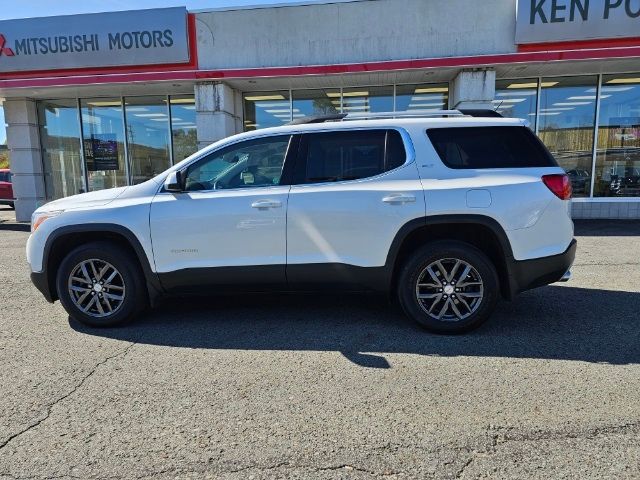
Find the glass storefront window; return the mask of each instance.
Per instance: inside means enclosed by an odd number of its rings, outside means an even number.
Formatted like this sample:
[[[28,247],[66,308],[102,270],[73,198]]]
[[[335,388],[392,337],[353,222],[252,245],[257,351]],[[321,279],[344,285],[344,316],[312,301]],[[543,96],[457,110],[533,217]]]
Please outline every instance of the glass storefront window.
[[[292,115],[293,119],[316,115],[329,115],[339,113],[341,110],[340,89],[320,89],[318,90],[296,90],[292,92]]]
[[[396,85],[396,94],[395,111],[424,110],[439,110],[447,108],[448,100],[448,84],[413,85]]]
[[[124,127],[122,105],[121,99],[110,99],[98,98],[82,100],[81,105],[83,142],[88,181],[88,189],[91,191],[127,185],[128,183],[126,168]]]
[[[536,124],[536,116],[538,83],[538,79],[519,79],[517,80],[500,80],[496,81],[496,96],[493,104],[496,111],[505,117],[525,119],[530,122],[530,128],[535,132]]]
[[[196,125],[195,96],[191,95],[183,96],[170,96],[171,118],[171,127],[173,146],[173,162],[178,163],[198,150],[197,144]]]
[[[565,77],[547,78],[542,80],[539,119],[539,136],[568,174],[571,180],[575,197],[584,197],[590,195],[591,173],[595,125],[596,93],[598,78],[594,76],[585,77]]]
[[[127,144],[132,184],[142,183],[169,168],[170,162],[169,111],[165,97],[125,97],[125,106]],[[178,116],[177,120],[182,120]]]
[[[394,110],[393,86],[382,86],[380,87],[361,87],[347,88],[343,89],[342,108],[343,113],[352,114],[375,112],[390,112]]]
[[[594,197],[635,197],[640,196],[640,74],[633,75],[607,75],[603,77],[601,94],[594,191]]]
[[[280,126],[291,121],[291,108],[288,91],[276,91],[278,92],[256,93],[253,92],[244,96],[244,129],[247,131],[269,127]]]
[[[78,115],[78,106],[76,100],[52,100],[38,103],[38,110],[41,144],[44,161],[44,171],[46,195],[48,200],[52,200],[84,192],[84,176],[80,148],[80,131]]]

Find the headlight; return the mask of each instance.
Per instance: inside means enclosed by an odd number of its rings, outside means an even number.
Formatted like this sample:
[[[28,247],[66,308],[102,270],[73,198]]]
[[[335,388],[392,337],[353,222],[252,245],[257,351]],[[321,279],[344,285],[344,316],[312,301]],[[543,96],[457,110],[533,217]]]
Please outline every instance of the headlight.
[[[59,211],[40,212],[36,212],[32,215],[31,224],[31,233],[35,232],[42,223],[48,219],[60,215],[65,210],[57,210]]]

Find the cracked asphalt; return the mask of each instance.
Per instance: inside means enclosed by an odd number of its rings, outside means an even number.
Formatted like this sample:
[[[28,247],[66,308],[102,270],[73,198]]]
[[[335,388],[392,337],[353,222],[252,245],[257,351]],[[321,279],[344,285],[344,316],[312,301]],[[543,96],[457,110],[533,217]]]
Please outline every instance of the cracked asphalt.
[[[92,330],[69,320],[59,303],[50,306],[30,284],[24,256],[27,229],[8,220],[12,212],[0,209],[0,479],[70,478],[214,478],[218,479],[519,478],[640,478],[640,222],[584,222],[577,225],[579,248],[572,282],[524,293],[512,303],[502,302],[492,320],[476,332],[460,337],[441,337],[424,332],[381,298],[336,296],[254,296],[172,300],[134,323],[120,329]]]

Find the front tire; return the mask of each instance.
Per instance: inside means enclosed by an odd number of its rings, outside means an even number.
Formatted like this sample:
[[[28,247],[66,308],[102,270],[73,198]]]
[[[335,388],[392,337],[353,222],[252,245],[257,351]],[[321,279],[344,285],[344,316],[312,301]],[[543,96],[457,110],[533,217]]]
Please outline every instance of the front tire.
[[[432,332],[443,334],[457,334],[467,332],[479,326],[488,319],[495,308],[499,294],[499,281],[495,267],[485,254],[471,245],[456,241],[437,241],[421,248],[408,258],[401,271],[398,284],[398,295],[401,306],[407,315]]]
[[[121,324],[130,320],[146,306],[146,292],[142,274],[136,258],[124,249],[110,242],[92,242],[76,248],[63,259],[57,272],[56,283],[58,295],[62,305],[72,318],[90,327],[109,327]]]

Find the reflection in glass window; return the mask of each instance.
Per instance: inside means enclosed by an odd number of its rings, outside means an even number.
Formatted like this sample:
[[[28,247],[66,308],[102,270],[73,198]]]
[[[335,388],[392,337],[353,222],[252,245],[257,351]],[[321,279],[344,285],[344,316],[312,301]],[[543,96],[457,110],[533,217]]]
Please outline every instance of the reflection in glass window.
[[[496,111],[505,117],[514,118],[520,118],[530,122],[530,128],[535,132],[538,83],[538,79],[521,79],[517,80],[498,80],[496,83],[496,95],[493,104]]]
[[[43,161],[46,195],[48,201],[84,192],[84,186],[80,147],[80,130],[79,126],[77,100],[55,100],[38,102],[38,114],[39,118],[41,143],[43,151]]]
[[[122,104],[120,99],[108,99],[100,98],[81,100],[81,107],[84,152],[88,179],[88,189],[91,191],[127,185],[125,150],[124,144],[125,140],[124,132]]]
[[[594,191],[594,195],[599,197],[606,196],[635,197],[640,196],[640,74],[633,75],[612,75],[604,76],[602,84]]]
[[[341,108],[340,89],[320,89],[318,90],[298,90],[292,92],[292,100],[293,104],[292,115],[293,119],[316,115],[328,115],[340,113]]]
[[[126,129],[132,184],[142,183],[169,168],[170,162],[169,114],[165,96],[159,97],[125,97]]]
[[[215,152],[190,166],[186,174],[185,187],[187,191],[194,191],[262,187],[267,187],[279,185],[285,158],[290,139],[290,135],[281,135],[242,142]]]
[[[4,115],[4,109],[2,104],[0,102],[0,169],[9,168],[9,158],[7,146],[6,127]]]
[[[198,150],[197,142],[196,127],[195,97],[192,95],[170,97],[171,115],[171,126],[173,146],[173,163],[178,163]]]
[[[278,91],[280,92],[257,93],[253,92],[249,93],[244,96],[244,130],[248,131],[263,128],[279,126],[283,125],[291,121],[291,108],[288,91]]]
[[[394,110],[393,90],[393,86],[383,86],[381,87],[365,87],[347,88],[343,89],[343,97],[342,99],[343,113],[352,114],[375,112],[390,112]]]
[[[413,85],[396,85],[396,111],[425,110],[439,110],[447,108],[448,100],[448,84]]]
[[[574,197],[590,196],[590,185],[595,121],[597,76],[587,77],[563,77],[543,79],[541,92],[539,119],[540,124],[539,135],[545,144],[554,155],[560,165],[567,171],[572,183]]]

